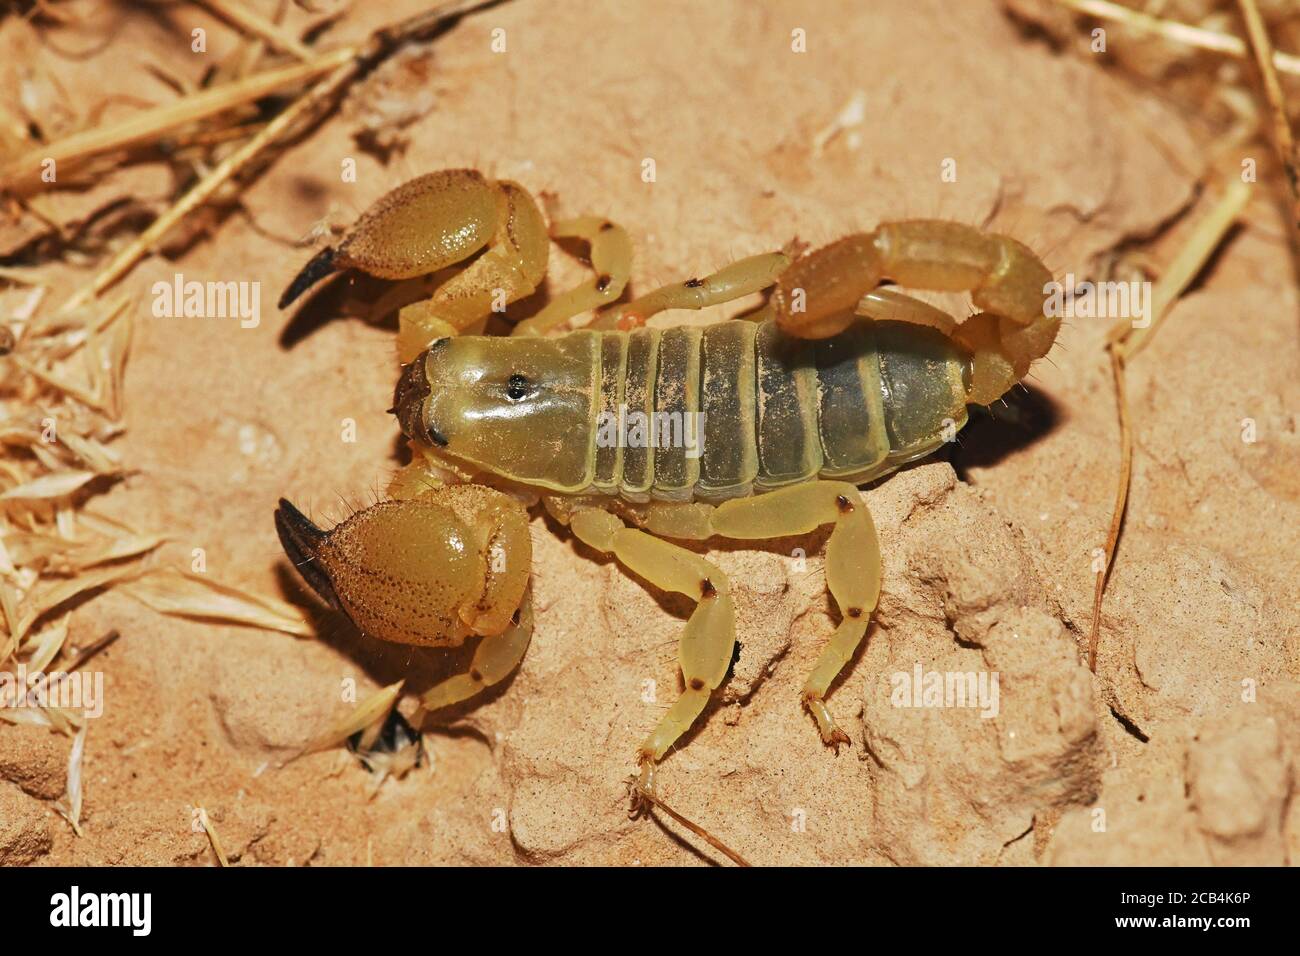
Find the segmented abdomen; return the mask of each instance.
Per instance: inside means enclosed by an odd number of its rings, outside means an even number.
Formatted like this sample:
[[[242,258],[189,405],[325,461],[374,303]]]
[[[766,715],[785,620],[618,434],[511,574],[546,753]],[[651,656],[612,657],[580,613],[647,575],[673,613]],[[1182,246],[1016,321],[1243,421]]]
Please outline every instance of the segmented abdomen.
[[[633,500],[721,500],[821,477],[862,483],[932,451],[965,424],[964,358],[940,332],[910,323],[859,321],[837,337],[816,341],[796,339],[779,332],[774,323],[733,320],[708,326],[600,334],[599,410],[593,488]],[[703,412],[702,434],[692,434],[699,422],[694,413]]]

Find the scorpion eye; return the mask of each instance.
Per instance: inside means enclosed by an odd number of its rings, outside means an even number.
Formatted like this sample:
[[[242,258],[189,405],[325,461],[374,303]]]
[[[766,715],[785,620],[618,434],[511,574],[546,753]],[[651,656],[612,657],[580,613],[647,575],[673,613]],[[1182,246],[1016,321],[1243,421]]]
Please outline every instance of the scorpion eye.
[[[520,401],[528,395],[529,391],[527,378],[519,374],[515,374],[510,376],[507,383],[506,392],[507,398],[513,401]]]

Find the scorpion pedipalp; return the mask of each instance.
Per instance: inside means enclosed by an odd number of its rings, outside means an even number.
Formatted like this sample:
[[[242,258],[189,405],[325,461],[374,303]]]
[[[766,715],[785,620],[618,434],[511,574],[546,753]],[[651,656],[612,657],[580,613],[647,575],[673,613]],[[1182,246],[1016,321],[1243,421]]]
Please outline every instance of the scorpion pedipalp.
[[[550,246],[545,223],[531,196],[515,182],[491,180],[474,170],[442,170],[412,179],[381,197],[352,227],[335,249],[322,250],[299,271],[279,301],[283,309],[318,280],[335,271],[352,268],[378,278],[398,280],[427,275],[465,260],[486,247],[486,251],[434,293],[432,298],[406,306],[399,314],[398,352],[402,362],[409,362],[438,338],[468,330],[496,308],[531,294],[545,275]]]
[[[499,634],[509,627],[526,590],[532,557],[525,510],[509,496],[481,486],[462,485],[433,489],[415,498],[382,502],[348,518],[328,532],[316,527],[288,502],[282,502],[275,519],[283,544],[305,579],[328,603],[345,613],[364,633],[388,641],[424,646],[456,646],[472,634]]]

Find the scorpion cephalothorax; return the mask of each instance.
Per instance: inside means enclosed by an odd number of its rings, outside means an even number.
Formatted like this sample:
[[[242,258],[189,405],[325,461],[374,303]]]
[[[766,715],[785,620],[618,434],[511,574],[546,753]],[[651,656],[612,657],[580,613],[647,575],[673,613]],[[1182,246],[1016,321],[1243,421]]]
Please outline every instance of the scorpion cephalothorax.
[[[570,318],[619,300],[628,281],[632,249],[624,229],[598,216],[555,222],[548,231],[532,197],[517,184],[458,169],[420,176],[379,199],[336,247],[315,256],[287,288],[282,308],[328,273],[350,267],[385,279],[414,279],[482,253],[428,298],[400,310],[398,348],[402,364],[393,407],[414,456],[389,487],[389,498],[324,533],[285,501],[275,517],[284,547],[309,584],[364,631],[385,640],[441,647],[481,635],[470,669],[437,685],[420,699],[427,712],[461,701],[505,677],[520,661],[532,634],[526,503],[539,501],[580,540],[654,584],[697,601],[680,639],[681,695],[637,751],[643,791],[651,791],[656,763],[696,719],[727,673],[735,642],[735,617],[728,577],[709,560],[668,540],[771,539],[834,525],[825,556],[825,578],[843,617],[803,687],[803,700],[828,745],[850,742],[824,705],[827,691],[866,633],[881,585],[877,535],[857,486],[934,450],[964,424],[966,404],[987,404],[1005,393],[1051,348],[1060,322],[1043,309],[1052,275],[1027,246],[1007,237],[936,219],[890,222],[801,256],[793,248],[740,260],[707,277],[671,284],[601,313],[584,329],[554,335]],[[594,275],[501,338],[481,335],[490,313],[533,293],[545,276],[549,238],[586,241]],[[651,423],[696,415],[703,424],[697,447],[601,440],[603,425],[630,410]],[[704,327],[646,328],[649,317],[671,309],[699,309],[768,289],[769,302],[753,315]],[[962,322],[883,283],[969,294],[979,312]]]

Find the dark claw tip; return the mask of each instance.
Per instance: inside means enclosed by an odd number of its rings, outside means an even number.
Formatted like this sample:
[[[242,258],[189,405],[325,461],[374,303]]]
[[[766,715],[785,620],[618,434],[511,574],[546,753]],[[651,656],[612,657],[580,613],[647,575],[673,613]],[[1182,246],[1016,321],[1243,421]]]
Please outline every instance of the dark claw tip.
[[[275,514],[275,524],[278,535],[286,554],[306,583],[323,599],[334,608],[341,609],[336,593],[326,571],[316,559],[321,544],[327,536],[326,532],[317,526],[286,499],[280,499]]]
[[[313,258],[306,263],[281,296],[278,302],[278,308],[282,310],[298,298],[309,288],[322,278],[336,271],[334,264],[335,250],[331,247],[326,247],[318,252]]]
[[[278,503],[276,514],[277,528],[283,527],[296,538],[311,543],[315,543],[326,537],[326,532],[319,528],[287,499],[281,498]]]

